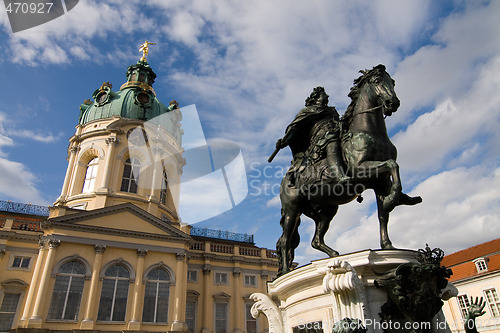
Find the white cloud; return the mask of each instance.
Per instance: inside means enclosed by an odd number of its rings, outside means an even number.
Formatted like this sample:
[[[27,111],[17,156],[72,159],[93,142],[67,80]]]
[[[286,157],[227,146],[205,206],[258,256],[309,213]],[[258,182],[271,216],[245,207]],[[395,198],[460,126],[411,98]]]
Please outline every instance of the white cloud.
[[[269,207],[281,207],[281,201],[279,195],[276,195],[271,199],[267,201],[266,206]]]
[[[471,149],[478,150],[479,140],[484,140],[485,134],[497,132],[499,128],[500,112],[500,95],[496,92],[500,91],[500,57],[496,57],[486,64],[478,76],[478,80],[472,83],[471,91],[453,100],[449,99],[440,104],[431,112],[422,115],[404,131],[394,136],[393,141],[398,148],[399,152],[398,158],[403,169],[407,172],[425,174],[438,170],[449,162],[453,157],[451,153],[469,151],[462,153],[458,159],[464,162],[471,162],[473,157],[478,154],[470,155]],[[471,157],[469,161],[463,160],[467,156]]]
[[[423,107],[438,103],[450,98],[457,98],[467,91],[477,78],[477,74],[488,67],[487,62],[500,53],[500,27],[497,22],[498,13],[500,9],[500,3],[496,2],[482,3],[468,2],[464,11],[447,17],[433,36],[433,44],[424,45],[412,55],[407,57],[398,65],[397,72],[394,76],[398,95],[402,102],[401,111],[393,117],[400,122],[406,122],[416,112]]]
[[[17,130],[10,129],[4,132],[11,137],[16,137],[35,140],[36,141],[46,143],[52,143],[60,140],[63,134],[55,135],[50,132],[42,132],[25,129]]]
[[[14,161],[9,160],[8,153],[2,151],[2,147],[12,146],[16,146],[16,141],[11,137],[20,137],[42,142],[49,143],[59,140],[51,134],[37,134],[30,130],[18,130],[14,129],[11,122],[4,112],[0,112],[0,195],[9,200],[17,200],[21,202],[26,202],[38,204],[46,204],[48,203],[42,196],[37,187],[37,176],[24,164]]]
[[[9,199],[16,200],[27,203],[43,204],[47,204],[47,200],[43,199],[40,193],[36,187],[36,178],[34,174],[26,168],[26,166],[17,162],[10,161],[0,156],[0,194]]]

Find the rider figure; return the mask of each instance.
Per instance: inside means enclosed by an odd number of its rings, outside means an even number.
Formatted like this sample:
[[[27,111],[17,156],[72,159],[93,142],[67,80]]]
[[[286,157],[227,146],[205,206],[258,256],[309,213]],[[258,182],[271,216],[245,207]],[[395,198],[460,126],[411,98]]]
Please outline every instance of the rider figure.
[[[322,156],[326,158],[327,162],[327,169],[319,172],[329,179],[334,179],[337,183],[344,182],[350,179],[345,173],[342,167],[343,166],[342,153],[340,145],[340,124],[339,115],[335,108],[328,105],[328,96],[323,87],[316,87],[306,100],[305,105],[306,107],[300,110],[293,121],[288,125],[284,137],[276,142],[276,149],[281,149],[287,146],[290,146],[293,156],[292,164],[286,175],[289,187],[298,187],[297,180],[298,175],[302,173],[307,165],[311,165],[318,161]],[[313,140],[314,135],[322,135],[318,140]]]

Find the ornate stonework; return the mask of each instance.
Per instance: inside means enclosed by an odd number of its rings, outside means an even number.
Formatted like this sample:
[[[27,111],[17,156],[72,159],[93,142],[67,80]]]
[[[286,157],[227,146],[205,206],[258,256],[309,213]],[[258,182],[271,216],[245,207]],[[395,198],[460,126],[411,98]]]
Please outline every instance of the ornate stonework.
[[[251,313],[254,318],[256,318],[262,313],[266,316],[269,324],[269,333],[284,333],[284,329],[283,324],[281,313],[276,305],[267,295],[260,293],[254,293],[249,297],[255,302],[251,308]]]

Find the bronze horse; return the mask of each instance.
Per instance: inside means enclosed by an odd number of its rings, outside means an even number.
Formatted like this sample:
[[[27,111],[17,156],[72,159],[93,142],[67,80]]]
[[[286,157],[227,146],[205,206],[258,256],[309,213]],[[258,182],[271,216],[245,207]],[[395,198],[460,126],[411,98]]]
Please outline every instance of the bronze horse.
[[[336,178],[329,178],[320,171],[328,167],[328,159],[324,158],[319,161],[309,161],[306,168],[298,176],[296,186],[291,186],[284,178],[281,184],[280,197],[282,206],[280,223],[284,231],[277,243],[277,251],[279,259],[279,276],[290,271],[294,257],[294,251],[299,244],[299,233],[300,215],[304,214],[315,221],[316,229],[312,241],[312,247],[325,253],[332,258],[340,254],[325,244],[324,237],[339,206],[355,199],[366,189],[373,189],[376,197],[380,230],[380,243],[382,249],[393,249],[387,229],[390,212],[398,205],[413,205],[422,202],[421,197],[410,197],[403,193],[398,166],[396,162],[397,150],[388,137],[385,121],[386,117],[397,111],[400,103],[394,90],[394,81],[386,71],[384,65],[379,65],[368,71],[360,71],[364,74],[356,79],[349,95],[352,100],[341,120],[341,143],[345,172],[351,179],[339,183]],[[309,140],[311,145],[317,146],[326,132],[315,129],[303,140]]]

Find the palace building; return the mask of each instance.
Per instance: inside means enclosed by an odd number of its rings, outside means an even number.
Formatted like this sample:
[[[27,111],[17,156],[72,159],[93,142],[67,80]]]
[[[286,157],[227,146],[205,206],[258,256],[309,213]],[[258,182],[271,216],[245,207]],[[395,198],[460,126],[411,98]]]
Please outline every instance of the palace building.
[[[498,332],[500,329],[500,299],[499,295],[500,283],[500,238],[471,247],[445,256],[441,264],[452,269],[453,273],[449,280],[458,290],[458,295],[448,300],[443,307],[443,311],[445,315],[449,326],[452,332],[465,332],[463,322],[467,315],[469,307],[476,298],[483,298],[485,306],[484,310],[485,314],[476,319],[476,323],[478,331]]]
[[[49,207],[3,201],[0,205],[0,332],[49,333],[63,331],[116,332],[129,331],[152,332],[262,332],[268,327],[264,315],[256,320],[249,314],[252,303],[249,297],[254,292],[266,292],[266,283],[276,277],[278,265],[275,251],[254,246],[253,236],[198,228],[182,223],[177,209],[180,195],[178,187],[184,163],[182,143],[181,112],[174,100],[167,107],[159,101],[152,87],[156,76],[144,57],[135,64],[128,67],[126,83],[117,91],[107,82],[94,92],[93,101],[87,100],[80,108],[80,115],[75,134],[69,139],[68,166],[60,197]]]

